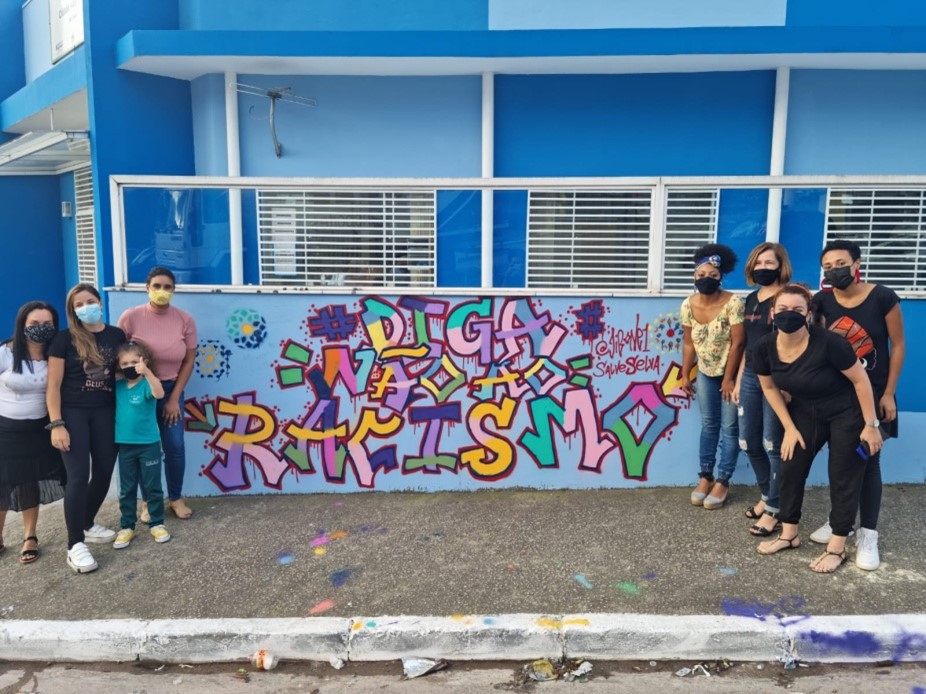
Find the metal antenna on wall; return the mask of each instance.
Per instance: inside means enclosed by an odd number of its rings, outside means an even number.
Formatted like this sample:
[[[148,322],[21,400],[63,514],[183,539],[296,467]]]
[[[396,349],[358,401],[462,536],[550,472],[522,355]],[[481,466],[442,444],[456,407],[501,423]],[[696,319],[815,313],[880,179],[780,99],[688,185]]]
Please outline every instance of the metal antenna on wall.
[[[267,89],[252,85],[236,83],[236,90],[241,93],[269,98],[269,111],[267,117],[253,116],[254,105],[249,108],[249,116],[255,120],[268,119],[275,154],[277,158],[281,157],[283,148],[276,134],[275,119],[277,102],[291,103],[306,107],[316,107],[318,102],[314,99],[295,95],[290,87]]]

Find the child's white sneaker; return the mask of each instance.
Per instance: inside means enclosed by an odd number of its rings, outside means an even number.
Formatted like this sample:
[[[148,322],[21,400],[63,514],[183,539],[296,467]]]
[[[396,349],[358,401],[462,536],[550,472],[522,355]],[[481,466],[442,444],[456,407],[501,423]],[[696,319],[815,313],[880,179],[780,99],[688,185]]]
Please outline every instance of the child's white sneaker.
[[[165,543],[171,540],[171,536],[169,532],[163,524],[157,525],[150,528],[150,532],[156,543]]]
[[[120,549],[128,547],[134,537],[135,533],[134,529],[121,529],[117,534],[113,544],[113,549]]]
[[[88,573],[96,570],[98,566],[87,546],[83,543],[77,543],[67,552],[67,563],[76,573]]]

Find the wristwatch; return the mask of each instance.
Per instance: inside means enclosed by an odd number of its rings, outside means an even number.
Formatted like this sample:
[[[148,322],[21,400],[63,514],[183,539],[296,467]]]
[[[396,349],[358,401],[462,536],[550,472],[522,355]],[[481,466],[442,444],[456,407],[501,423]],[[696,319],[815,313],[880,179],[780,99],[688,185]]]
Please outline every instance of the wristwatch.
[[[865,422],[866,426],[877,428],[880,426],[880,421],[877,419],[873,419],[875,420]]]

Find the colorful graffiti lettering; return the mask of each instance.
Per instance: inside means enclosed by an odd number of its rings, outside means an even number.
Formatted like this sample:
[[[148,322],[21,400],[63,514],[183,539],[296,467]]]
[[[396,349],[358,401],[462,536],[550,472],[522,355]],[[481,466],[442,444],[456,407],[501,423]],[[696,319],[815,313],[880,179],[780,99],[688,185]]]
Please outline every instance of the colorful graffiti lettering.
[[[679,423],[679,411],[690,406],[677,363],[664,364],[665,354],[651,348],[652,328],[639,313],[619,317],[599,299],[570,310],[576,322],[571,334],[564,317],[556,318],[538,300],[525,297],[473,298],[455,302],[431,297],[404,296],[393,299],[367,295],[350,304],[333,304],[310,310],[300,321],[306,334],[281,341],[277,361],[268,364],[272,383],[290,401],[296,396],[302,414],[284,416],[285,409],[262,404],[256,391],[186,401],[186,431],[210,436],[207,446],[214,455],[202,472],[223,492],[250,488],[257,474],[268,488],[281,489],[286,476],[322,474],[328,484],[345,484],[350,474],[360,488],[375,488],[377,476],[397,471],[404,475],[464,474],[486,483],[507,478],[522,464],[543,472],[573,466],[575,470],[645,481],[653,450]],[[266,321],[255,312],[238,310],[227,321],[228,334],[242,347],[257,347],[267,334]],[[613,379],[637,376],[614,398]]]

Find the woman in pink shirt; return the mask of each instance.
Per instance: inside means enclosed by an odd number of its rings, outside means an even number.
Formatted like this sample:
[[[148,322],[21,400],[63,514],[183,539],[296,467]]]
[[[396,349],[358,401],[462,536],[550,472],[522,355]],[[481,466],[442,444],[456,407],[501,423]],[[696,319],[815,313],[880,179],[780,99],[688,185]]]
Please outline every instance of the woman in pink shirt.
[[[184,431],[182,410],[184,398],[183,391],[192,373],[197,342],[197,330],[194,320],[188,313],[170,305],[175,287],[175,276],[168,268],[154,266],[148,274],[146,285],[149,301],[142,305],[126,310],[119,319],[118,326],[124,330],[128,340],[143,342],[156,357],[165,395],[157,404],[157,415],[164,453],[164,466],[170,508],[179,519],[189,519],[193,512],[184,502],[182,491],[185,468]],[[147,523],[147,508],[143,507],[139,518]]]

